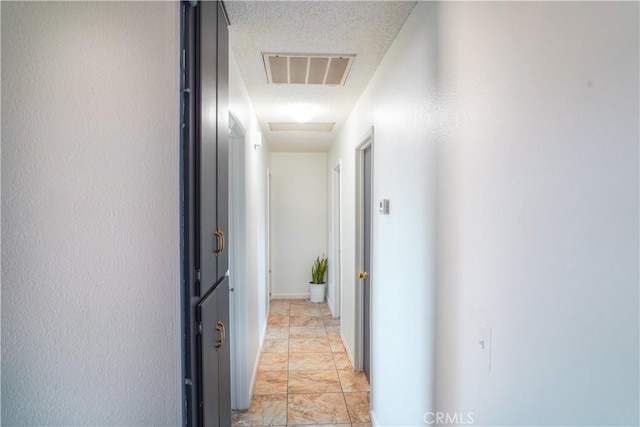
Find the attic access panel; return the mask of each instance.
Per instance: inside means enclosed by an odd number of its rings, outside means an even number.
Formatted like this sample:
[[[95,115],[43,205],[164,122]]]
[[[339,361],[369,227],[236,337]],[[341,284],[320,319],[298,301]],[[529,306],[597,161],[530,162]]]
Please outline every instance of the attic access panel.
[[[262,55],[269,84],[314,84],[334,86],[342,86],[344,85],[355,56],[354,54],[337,55],[331,54],[296,54],[274,53],[263,53]]]

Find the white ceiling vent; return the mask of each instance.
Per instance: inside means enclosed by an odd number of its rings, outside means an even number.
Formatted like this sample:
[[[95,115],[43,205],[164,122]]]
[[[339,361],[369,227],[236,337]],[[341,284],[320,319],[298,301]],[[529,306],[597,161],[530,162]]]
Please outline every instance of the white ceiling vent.
[[[308,132],[325,133],[332,132],[336,122],[309,122],[305,123],[291,122],[269,122],[269,127],[270,131],[275,132]]]
[[[309,84],[330,85],[335,86],[340,85],[344,85],[355,55],[307,54],[262,53],[267,77],[269,84]]]

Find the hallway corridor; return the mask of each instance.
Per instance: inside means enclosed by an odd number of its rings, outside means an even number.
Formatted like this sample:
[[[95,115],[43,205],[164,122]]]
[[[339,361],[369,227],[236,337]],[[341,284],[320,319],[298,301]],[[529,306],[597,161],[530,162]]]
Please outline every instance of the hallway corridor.
[[[267,331],[260,360],[252,404],[248,411],[233,413],[233,426],[341,426],[364,427],[369,426],[369,385],[363,373],[353,371],[340,336],[339,327],[340,318],[333,318],[326,304],[314,304],[301,300],[271,300]]]

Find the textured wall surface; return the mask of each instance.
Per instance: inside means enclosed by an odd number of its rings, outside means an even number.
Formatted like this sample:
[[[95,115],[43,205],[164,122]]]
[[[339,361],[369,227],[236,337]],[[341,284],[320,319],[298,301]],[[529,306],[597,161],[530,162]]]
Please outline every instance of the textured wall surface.
[[[2,4],[2,285],[2,425],[176,425],[180,422],[178,306],[179,255],[178,210],[178,7],[171,3],[70,2],[50,3],[13,2]]]
[[[637,2],[419,2],[387,53],[328,155],[329,172],[342,159],[344,230],[353,230],[355,213],[355,148],[370,126],[374,126],[374,201],[390,199],[390,216],[373,215],[371,402],[374,425],[411,426],[433,423],[439,410],[442,425],[470,425],[469,412],[476,425],[638,425],[639,405],[639,227],[639,27]],[[355,347],[354,300],[354,233],[343,233],[342,332],[348,351]],[[491,326],[491,371],[479,345],[481,324]]]
[[[327,205],[326,190],[326,161],[327,157],[325,153],[285,153],[273,152],[270,159],[271,173],[270,201],[271,237],[271,288],[272,298],[283,297],[307,298],[309,293],[308,284],[311,280],[311,269],[315,258],[327,253],[326,244],[327,239],[326,232]]]
[[[268,303],[266,245],[267,235],[267,167],[269,156],[269,150],[265,140],[261,147],[255,148],[260,128],[257,118],[232,52],[230,56],[229,85],[229,96],[230,110],[241,124],[245,132],[244,185],[244,224],[240,225],[244,232],[244,257],[235,265],[245,270],[239,276],[245,280],[236,281],[231,270],[235,291],[230,294],[230,300],[235,303],[231,310],[236,315],[232,340],[237,339],[236,354],[232,354],[232,391],[234,395],[234,409],[248,409],[250,403],[258,365],[262,341],[266,328]],[[232,244],[235,248],[239,243],[237,237],[232,237]],[[242,217],[233,215],[231,221]]]
[[[380,215],[374,207],[372,214],[371,313],[371,403],[375,425],[392,426],[410,426],[423,425],[423,414],[432,409],[433,316],[435,220],[433,210],[435,179],[434,127],[431,113],[435,87],[435,8],[433,3],[419,2],[387,53],[341,132],[329,155],[328,168],[332,169],[342,160],[341,177],[343,181],[343,221],[341,330],[348,352],[355,356],[356,337],[354,287],[360,285],[355,268],[356,251],[355,247],[356,149],[365,134],[374,126],[373,165],[373,204],[383,198],[390,199],[390,215]]]
[[[638,425],[639,421],[639,217],[639,4],[635,2],[486,2],[448,3],[440,4],[439,31],[439,78],[449,120],[444,122],[439,181],[438,320],[437,409],[444,412],[474,412],[476,425]],[[480,323],[491,326],[491,371],[478,344]]]

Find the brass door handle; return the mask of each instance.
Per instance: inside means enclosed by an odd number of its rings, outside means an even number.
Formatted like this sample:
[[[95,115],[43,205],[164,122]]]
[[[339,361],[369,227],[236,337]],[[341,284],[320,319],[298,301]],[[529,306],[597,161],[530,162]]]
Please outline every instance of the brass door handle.
[[[222,344],[223,346],[226,341],[226,325],[225,327],[224,323],[220,322],[222,326]]]
[[[215,328],[218,333],[218,339],[215,347],[217,349],[221,348],[224,343],[226,337],[224,324],[220,321],[218,321]]]
[[[367,279],[368,277],[368,273],[366,272],[360,272],[358,276],[359,279]]]
[[[216,248],[214,251],[215,255],[217,256],[224,251],[225,245],[225,239],[224,234],[220,229],[216,229],[215,233],[214,231],[214,236],[216,237],[217,241]]]

